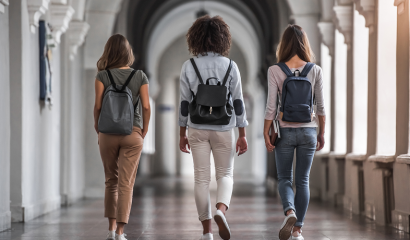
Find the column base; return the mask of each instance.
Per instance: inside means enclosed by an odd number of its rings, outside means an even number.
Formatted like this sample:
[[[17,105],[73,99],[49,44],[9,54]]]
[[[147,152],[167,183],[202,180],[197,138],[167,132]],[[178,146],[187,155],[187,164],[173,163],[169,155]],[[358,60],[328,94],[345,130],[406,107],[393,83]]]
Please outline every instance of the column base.
[[[53,199],[49,199],[40,203],[29,206],[11,206],[11,221],[14,222],[26,222],[31,220],[35,218],[48,213],[55,210],[59,209],[61,206],[61,196],[59,196]]]
[[[393,227],[406,232],[410,232],[410,213],[407,213],[396,210],[393,210],[392,213],[392,225]]]
[[[0,232],[8,229],[11,228],[11,211],[7,211],[0,214]]]

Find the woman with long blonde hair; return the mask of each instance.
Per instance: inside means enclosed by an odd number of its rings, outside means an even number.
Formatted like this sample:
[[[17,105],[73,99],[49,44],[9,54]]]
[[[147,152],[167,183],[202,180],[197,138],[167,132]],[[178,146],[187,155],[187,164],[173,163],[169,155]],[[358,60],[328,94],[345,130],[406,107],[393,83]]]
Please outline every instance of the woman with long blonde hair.
[[[270,67],[268,71],[268,96],[265,114],[264,135],[266,148],[271,153],[274,149],[278,178],[278,187],[284,210],[285,218],[279,232],[279,240],[285,240],[290,239],[303,240],[301,229],[303,225],[309,202],[310,195],[309,190],[309,175],[315,151],[321,150],[324,145],[325,115],[323,89],[322,71],[319,66],[312,64],[314,57],[306,32],[299,25],[289,25],[283,34],[277,53],[278,64]],[[282,99],[284,92],[289,92],[288,86],[292,88],[292,84],[284,84],[285,80],[291,78],[303,81],[310,87],[306,88],[309,93],[307,97],[308,103],[303,106],[308,110],[307,115],[308,121],[293,122],[285,121],[283,113],[290,98]],[[269,135],[273,121],[278,121],[279,125],[277,129],[272,128],[272,134],[280,132],[280,141],[273,141]],[[296,151],[296,164],[295,173],[296,195],[293,191],[293,162],[295,149]],[[300,104],[290,111],[293,116],[298,113],[304,104]],[[311,109],[314,109],[314,100],[316,100],[316,113]],[[320,127],[317,135],[316,127]],[[293,83],[294,87],[299,83]]]
[[[130,45],[125,37],[119,34],[115,34],[109,38],[105,46],[103,54],[97,63],[98,71],[95,82],[95,105],[94,109],[95,129],[98,135],[100,152],[104,168],[105,176],[105,212],[104,216],[108,218],[109,226],[109,231],[107,236],[107,240],[126,240],[124,233],[124,226],[128,223],[132,202],[133,188],[143,145],[143,140],[147,133],[150,116],[150,110],[148,84],[148,80],[144,72],[135,70],[130,67],[134,61],[134,56]],[[99,121],[103,107],[103,99],[105,94],[110,86],[114,88],[125,85],[128,91],[132,96],[132,106],[134,109],[134,116],[129,116],[133,119],[129,121],[133,126],[129,125],[131,134],[126,135],[101,133],[99,130]],[[142,107],[142,117],[138,109],[140,104]],[[130,106],[124,106],[125,109]]]

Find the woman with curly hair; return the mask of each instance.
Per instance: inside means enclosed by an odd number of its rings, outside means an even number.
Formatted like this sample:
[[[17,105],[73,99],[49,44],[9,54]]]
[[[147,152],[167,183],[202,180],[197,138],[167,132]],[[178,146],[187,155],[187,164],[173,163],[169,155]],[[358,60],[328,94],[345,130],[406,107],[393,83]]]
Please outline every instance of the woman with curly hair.
[[[225,215],[230,203],[233,186],[233,175],[235,144],[234,127],[239,127],[239,136],[236,142],[236,152],[240,155],[247,151],[247,141],[245,135],[245,128],[248,124],[243,101],[240,72],[236,63],[227,58],[231,44],[231,37],[228,25],[218,16],[214,17],[204,16],[197,19],[187,33],[187,40],[190,53],[195,57],[185,62],[182,67],[180,79],[180,104],[179,115],[180,137],[180,151],[190,153],[188,149],[192,149],[194,163],[195,183],[195,198],[199,219],[203,226],[203,234],[200,239],[213,240],[211,224],[212,214],[209,187],[211,176],[210,153],[214,156],[217,184],[216,211],[214,218],[219,228],[219,234],[222,239],[230,239],[231,233]],[[188,136],[185,134],[188,126]],[[222,106],[216,102],[223,102]]]

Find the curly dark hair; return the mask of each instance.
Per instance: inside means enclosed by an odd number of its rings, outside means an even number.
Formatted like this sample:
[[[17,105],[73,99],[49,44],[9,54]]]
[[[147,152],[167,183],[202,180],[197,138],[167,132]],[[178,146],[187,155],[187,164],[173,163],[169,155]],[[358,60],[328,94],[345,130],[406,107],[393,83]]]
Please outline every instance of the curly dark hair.
[[[200,54],[205,56],[207,52],[214,52],[219,54],[223,56],[228,56],[231,45],[231,35],[229,29],[229,27],[223,20],[220,16],[216,16],[211,18],[209,15],[206,15],[197,19],[188,31],[187,35],[186,35],[190,53],[195,56]]]

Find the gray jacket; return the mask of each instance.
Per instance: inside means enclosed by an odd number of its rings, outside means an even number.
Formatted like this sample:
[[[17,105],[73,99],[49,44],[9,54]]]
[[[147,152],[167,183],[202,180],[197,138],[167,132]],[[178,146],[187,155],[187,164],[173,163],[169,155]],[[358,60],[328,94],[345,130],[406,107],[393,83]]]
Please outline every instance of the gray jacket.
[[[194,124],[190,120],[187,108],[187,104],[183,104],[183,102],[192,102],[192,95],[191,90],[196,94],[199,83],[199,80],[191,63],[188,59],[182,66],[180,78],[180,93],[179,118],[179,126],[186,127],[186,126],[198,129],[220,131],[227,131],[235,127],[244,127],[248,126],[248,122],[246,119],[246,113],[243,98],[240,73],[237,64],[233,61],[233,67],[227,82],[226,85],[232,96],[229,100],[234,107],[234,112],[228,125],[216,125]],[[204,81],[211,77],[215,77],[221,81],[223,80],[229,65],[229,59],[218,54],[211,52],[206,56],[199,55],[194,58],[195,62]],[[211,79],[209,84],[217,84],[216,79]]]

